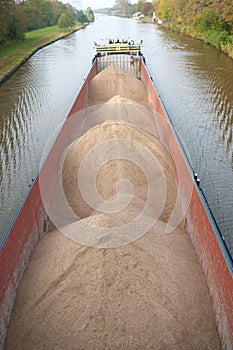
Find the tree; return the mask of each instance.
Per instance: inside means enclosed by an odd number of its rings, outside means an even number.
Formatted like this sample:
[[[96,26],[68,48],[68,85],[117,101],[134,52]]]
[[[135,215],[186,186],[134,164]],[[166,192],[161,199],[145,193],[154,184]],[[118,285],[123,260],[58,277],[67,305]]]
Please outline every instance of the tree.
[[[218,30],[220,30],[219,25],[219,20],[215,12],[211,10],[206,10],[201,14],[197,15],[194,20],[194,25],[195,29],[199,32],[203,32],[211,29]]]
[[[146,16],[151,16],[153,12],[153,7],[151,2],[145,2],[142,7],[141,10],[142,14]]]
[[[22,12],[22,8],[21,4],[16,3],[14,0],[0,0],[0,45],[4,45],[8,43],[8,41],[15,40],[22,40],[24,37],[24,32],[25,28],[24,21],[24,17]]]
[[[65,12],[61,14],[58,21],[58,25],[61,29],[66,30],[72,26],[72,22],[69,16],[66,12]]]
[[[161,18],[166,20],[167,21],[171,21],[172,18],[175,13],[173,2],[173,0],[160,0],[159,5],[158,4],[157,16]]]
[[[145,2],[144,0],[138,0],[135,6],[136,8],[136,12],[141,12],[142,7]]]
[[[66,4],[66,12],[69,18],[71,24],[70,27],[73,27],[74,26],[77,19],[77,13],[75,9],[72,5],[68,4]]]
[[[79,23],[83,24],[84,23],[88,23],[89,21],[87,15],[86,16],[82,10],[77,12],[77,16],[76,16]]]
[[[158,8],[159,4],[159,0],[153,0],[152,2],[153,10],[156,12]]]
[[[52,19],[53,24],[57,24],[58,22],[58,20],[60,16],[64,11],[65,13],[66,7],[66,5],[60,1],[52,1],[50,2],[52,14],[53,21]]]
[[[73,21],[75,21],[76,13],[73,7],[69,4],[65,4],[60,1],[50,0],[24,0],[22,6],[26,23],[26,30],[28,31],[45,27],[57,24],[60,17],[62,13],[68,12],[68,17],[73,17]]]
[[[120,9],[122,14],[125,15],[127,14],[127,11],[130,6],[129,2],[127,1],[129,0],[115,0],[116,6],[117,7]]]
[[[58,1],[59,2],[44,0],[24,0],[23,4],[23,8],[24,14],[26,21],[26,28],[28,31],[53,25],[57,23],[59,17],[60,17],[61,13],[66,11],[66,5],[65,5]]]
[[[76,14],[75,10],[70,4],[66,4],[65,12],[62,13],[59,18],[58,22],[58,26],[64,30],[66,30],[73,27],[75,25],[76,19]]]
[[[91,8],[92,7],[88,7],[86,11],[87,19],[88,17],[89,22],[94,22],[95,19],[94,14]]]

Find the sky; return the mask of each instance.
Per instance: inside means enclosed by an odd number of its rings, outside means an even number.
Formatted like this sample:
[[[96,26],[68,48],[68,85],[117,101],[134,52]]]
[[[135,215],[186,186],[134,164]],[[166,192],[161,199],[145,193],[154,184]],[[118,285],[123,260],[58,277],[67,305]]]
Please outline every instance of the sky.
[[[85,9],[90,6],[93,9],[109,7],[111,7],[115,4],[115,0],[78,0],[68,0],[68,2],[72,4],[74,6],[79,9]],[[132,4],[136,2],[132,0],[131,2]]]
[[[109,7],[112,7],[115,3],[115,1],[113,0],[81,0],[83,1],[75,0],[69,0],[71,1],[67,1],[77,8],[80,9],[80,8],[85,9],[90,6],[93,9]]]

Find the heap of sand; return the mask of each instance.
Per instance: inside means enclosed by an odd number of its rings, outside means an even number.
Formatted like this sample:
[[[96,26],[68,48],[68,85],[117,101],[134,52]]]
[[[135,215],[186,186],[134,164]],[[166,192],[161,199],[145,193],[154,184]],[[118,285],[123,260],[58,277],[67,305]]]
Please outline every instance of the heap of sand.
[[[133,102],[129,109],[129,98],[144,105],[148,103],[143,83],[117,68],[109,67],[94,78],[90,84],[89,97],[90,105],[110,101],[94,110],[92,116],[97,119],[86,124],[85,134],[73,142],[63,155],[54,202],[58,207],[52,218],[65,215],[63,222],[67,225],[51,232],[40,241],[34,251],[18,290],[15,305],[5,343],[5,350],[106,350],[193,349],[221,349],[207,286],[203,277],[197,257],[190,240],[182,227],[174,228],[171,234],[166,233],[167,223],[177,196],[177,189],[174,164],[168,151],[152,131],[153,120],[145,109]],[[111,97],[120,105],[115,109],[112,104]],[[65,199],[73,214],[63,205]],[[145,113],[145,118],[140,126],[140,119]],[[134,220],[139,217],[140,221],[135,225]],[[106,112],[109,108],[110,104],[110,118]],[[134,124],[134,114],[137,120]]]
[[[198,260],[188,236],[177,228],[170,236],[165,233],[165,223],[158,222],[143,238],[128,245],[112,249],[98,249],[79,245],[57,231],[53,231],[41,240],[36,247],[19,288],[13,313],[5,344],[5,350],[53,350],[87,350],[130,349],[134,350],[159,349],[185,350],[190,349],[220,349],[218,337],[208,290],[201,271]],[[100,221],[93,217],[87,219],[93,226],[97,221],[107,225],[113,221],[102,217]]]
[[[140,105],[133,100],[123,97],[117,94],[105,103],[100,105],[93,106],[86,109],[82,114],[85,113],[84,117],[84,121],[81,127],[81,133],[83,134],[90,129],[95,126],[104,122],[109,121],[124,121],[131,124],[138,126],[146,130],[151,133],[158,138],[158,133],[155,120],[155,116],[150,109],[144,106]]]
[[[86,199],[84,199],[84,191],[87,193],[90,200],[96,196],[91,185],[94,183],[99,194],[106,201],[113,200],[116,196],[116,184],[123,179],[130,181],[133,186],[134,195],[142,200],[146,201],[148,194],[150,184],[157,193],[151,193],[154,197],[155,211],[156,209],[156,200],[158,204],[166,198],[160,218],[164,221],[168,221],[170,215],[175,203],[177,195],[177,188],[175,176],[174,163],[167,149],[157,138],[140,128],[124,122],[106,122],[93,128],[81,137],[72,143],[66,155],[63,166],[63,172],[62,176],[64,193],[72,209],[81,219],[91,215],[98,207],[102,202],[97,200],[94,207],[88,204]],[[77,185],[81,164],[85,172],[84,185]],[[95,170],[95,163],[99,160]],[[147,169],[142,169],[146,165]]]
[[[96,76],[91,80],[89,87],[88,98],[88,102],[89,106],[105,103],[110,99],[116,95],[119,95],[124,97],[135,101],[139,104],[143,105],[148,106],[148,99],[145,85],[142,81],[128,73],[117,67],[110,65],[102,71]]]

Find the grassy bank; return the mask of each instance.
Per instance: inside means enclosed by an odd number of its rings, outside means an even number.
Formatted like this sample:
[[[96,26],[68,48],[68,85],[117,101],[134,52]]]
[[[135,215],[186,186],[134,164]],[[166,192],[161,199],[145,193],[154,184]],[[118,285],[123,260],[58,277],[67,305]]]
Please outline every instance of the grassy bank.
[[[34,53],[40,48],[49,44],[61,38],[66,36],[75,31],[85,26],[80,24],[79,24],[72,29],[72,30],[64,32],[56,25],[54,26],[32,31],[25,34],[25,40],[15,43],[11,44],[5,48],[0,48],[0,83],[4,81],[8,77],[23,63]]]

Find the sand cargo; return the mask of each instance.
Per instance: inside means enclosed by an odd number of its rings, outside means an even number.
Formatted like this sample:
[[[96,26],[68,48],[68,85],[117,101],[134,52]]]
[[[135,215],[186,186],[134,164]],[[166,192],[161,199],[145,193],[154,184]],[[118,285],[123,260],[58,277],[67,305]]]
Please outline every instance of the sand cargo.
[[[112,40],[106,45],[97,45],[93,64],[62,128],[46,149],[43,163],[36,179],[32,180],[27,194],[0,246],[0,348],[13,349],[119,349],[123,348],[142,349],[170,348],[174,349],[233,348],[233,266],[231,257],[204,196],[196,174],[192,168],[147,68],[141,52],[141,45],[127,40]]]

